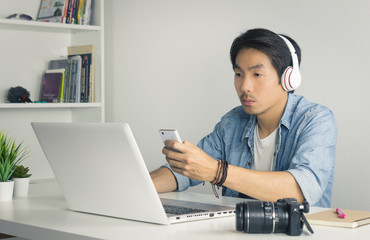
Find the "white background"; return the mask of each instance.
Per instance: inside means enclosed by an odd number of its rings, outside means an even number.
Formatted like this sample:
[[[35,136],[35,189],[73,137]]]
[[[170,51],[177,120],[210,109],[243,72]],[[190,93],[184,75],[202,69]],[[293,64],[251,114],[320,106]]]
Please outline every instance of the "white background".
[[[258,27],[267,28],[279,33],[287,34],[296,40],[302,49],[302,84],[295,94],[304,95],[310,100],[328,106],[335,114],[338,126],[337,159],[332,205],[335,207],[370,210],[369,171],[370,146],[368,140],[370,133],[368,125],[370,116],[368,91],[370,86],[370,1],[358,0],[347,1],[329,0],[278,0],[231,0],[227,1],[219,0],[105,0],[106,74],[106,120],[116,122],[126,121],[130,124],[149,169],[153,170],[165,162],[161,153],[162,143],[158,133],[158,128],[177,128],[182,138],[196,143],[205,135],[210,132],[223,114],[239,104],[233,85],[233,73],[229,59],[229,48],[234,38],[247,29]],[[196,188],[196,190],[210,192],[210,186]]]

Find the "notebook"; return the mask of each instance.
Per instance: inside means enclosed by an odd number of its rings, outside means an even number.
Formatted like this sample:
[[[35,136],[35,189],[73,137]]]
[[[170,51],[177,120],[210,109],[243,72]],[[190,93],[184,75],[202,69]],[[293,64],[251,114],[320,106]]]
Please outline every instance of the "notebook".
[[[307,215],[306,216],[307,219],[310,224],[315,225],[320,225],[337,227],[354,228],[358,227],[363,225],[370,224],[370,212],[365,211],[349,210],[342,210],[346,215],[345,219],[339,218],[339,217],[335,209],[330,209],[324,211]]]
[[[162,224],[166,224],[211,218],[230,216],[235,216],[235,206],[223,206],[167,199],[160,199],[151,180],[149,173],[128,123],[49,123],[33,122],[32,126],[48,161],[61,188],[66,201],[71,210],[126,219]],[[166,214],[164,205],[169,209],[181,208],[194,209],[189,213],[178,214],[176,210],[173,214]]]

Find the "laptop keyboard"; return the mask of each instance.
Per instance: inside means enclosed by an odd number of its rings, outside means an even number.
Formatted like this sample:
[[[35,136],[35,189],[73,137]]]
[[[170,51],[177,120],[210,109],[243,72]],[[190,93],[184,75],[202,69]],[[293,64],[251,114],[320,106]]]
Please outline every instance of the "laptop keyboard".
[[[164,208],[166,213],[171,214],[179,215],[195,213],[203,212],[207,212],[207,210],[196,209],[184,207],[175,206],[167,205],[163,205]]]

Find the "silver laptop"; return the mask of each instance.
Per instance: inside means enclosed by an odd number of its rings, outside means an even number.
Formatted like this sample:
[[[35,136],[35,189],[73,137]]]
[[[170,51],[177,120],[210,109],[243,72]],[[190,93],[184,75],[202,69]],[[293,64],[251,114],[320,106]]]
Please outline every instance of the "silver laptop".
[[[154,223],[165,224],[210,218],[229,216],[234,216],[235,207],[206,204],[167,199],[160,199],[151,180],[149,173],[133,135],[127,123],[34,123],[32,126],[49,163],[61,188],[70,210]],[[167,215],[165,208],[173,212]]]

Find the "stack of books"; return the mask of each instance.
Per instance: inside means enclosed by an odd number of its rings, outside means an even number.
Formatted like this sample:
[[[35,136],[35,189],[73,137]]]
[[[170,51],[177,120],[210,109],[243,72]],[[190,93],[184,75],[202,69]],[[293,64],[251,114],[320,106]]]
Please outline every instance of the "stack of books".
[[[90,25],[91,16],[92,0],[41,0],[41,3],[37,19],[37,21],[46,22],[53,22],[73,24]]]
[[[49,69],[45,71],[42,81],[41,95],[40,102],[63,103],[77,103],[94,102],[95,88],[94,73],[95,75],[94,66],[94,45],[86,45],[82,46],[68,47],[68,56],[60,59],[54,59],[49,62]]]

